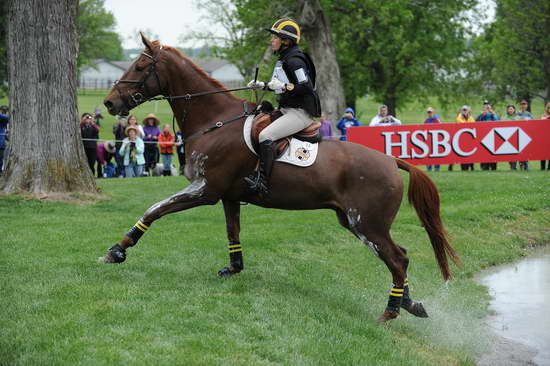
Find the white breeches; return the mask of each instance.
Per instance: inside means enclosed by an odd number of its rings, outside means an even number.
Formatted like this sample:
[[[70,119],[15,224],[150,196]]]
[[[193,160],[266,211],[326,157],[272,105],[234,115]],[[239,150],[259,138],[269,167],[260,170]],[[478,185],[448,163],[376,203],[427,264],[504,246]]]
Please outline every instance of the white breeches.
[[[261,143],[267,140],[275,141],[282,138],[292,135],[308,127],[312,122],[310,116],[303,109],[291,108],[281,108],[282,116],[259,133],[259,142]]]

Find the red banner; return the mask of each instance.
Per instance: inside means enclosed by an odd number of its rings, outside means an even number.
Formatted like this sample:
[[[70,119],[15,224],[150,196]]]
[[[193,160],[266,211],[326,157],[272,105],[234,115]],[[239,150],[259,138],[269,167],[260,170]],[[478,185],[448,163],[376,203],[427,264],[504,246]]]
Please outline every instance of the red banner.
[[[550,120],[532,120],[528,121],[509,121],[462,123],[422,124],[394,126],[362,127],[350,127],[347,132],[348,140],[408,161],[412,164],[420,165],[490,162],[509,161],[550,160]]]

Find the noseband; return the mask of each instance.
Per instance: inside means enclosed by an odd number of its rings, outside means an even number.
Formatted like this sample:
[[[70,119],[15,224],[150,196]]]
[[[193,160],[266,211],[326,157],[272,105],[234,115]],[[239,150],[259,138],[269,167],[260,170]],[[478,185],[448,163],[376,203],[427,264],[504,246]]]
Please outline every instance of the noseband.
[[[150,55],[145,52],[142,52],[142,56],[143,55],[151,59],[153,62],[149,64],[147,69],[141,80],[136,80],[122,79],[114,81],[114,87],[117,91],[119,95],[126,105],[129,110],[148,100],[146,96],[151,95],[147,86],[147,81],[151,75],[154,75],[156,79],[159,93],[161,89],[160,79],[156,69],[156,65],[157,61],[154,57]],[[118,87],[119,83],[129,83],[136,84],[136,92],[127,96],[130,98],[123,98],[122,93]]]

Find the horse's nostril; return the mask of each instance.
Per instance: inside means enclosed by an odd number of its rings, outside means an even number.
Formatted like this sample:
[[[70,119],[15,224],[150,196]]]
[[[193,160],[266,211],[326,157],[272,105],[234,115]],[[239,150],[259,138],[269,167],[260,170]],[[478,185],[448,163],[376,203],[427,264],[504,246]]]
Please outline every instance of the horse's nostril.
[[[111,110],[113,107],[114,106],[112,102],[110,101],[105,101],[104,104],[108,110]]]

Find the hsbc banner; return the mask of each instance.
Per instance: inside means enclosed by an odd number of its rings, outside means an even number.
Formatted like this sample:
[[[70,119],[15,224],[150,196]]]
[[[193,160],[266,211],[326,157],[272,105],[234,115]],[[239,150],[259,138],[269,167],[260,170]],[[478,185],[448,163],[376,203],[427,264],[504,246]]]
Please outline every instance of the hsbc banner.
[[[462,123],[425,124],[393,126],[365,127],[353,127],[348,129],[348,140],[368,147],[407,161],[412,164],[420,165],[513,161],[544,160],[550,160],[550,120],[531,120],[529,121],[509,121]]]

